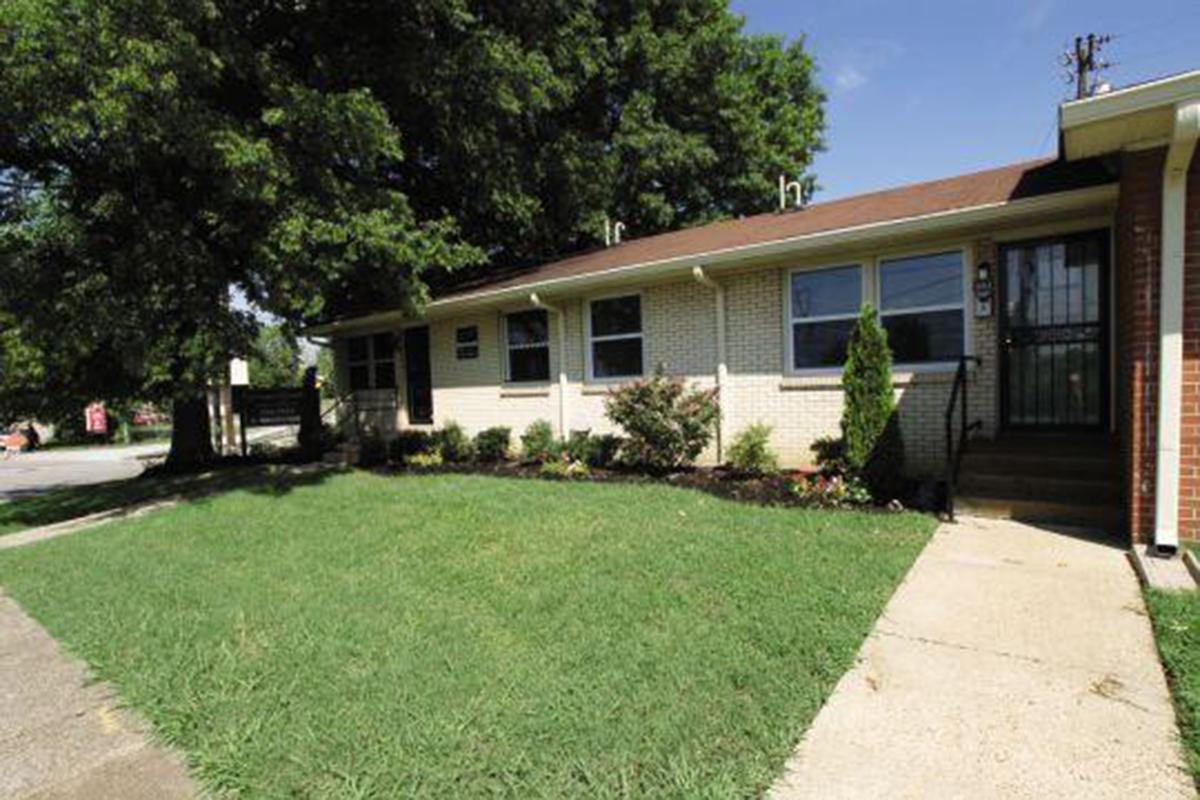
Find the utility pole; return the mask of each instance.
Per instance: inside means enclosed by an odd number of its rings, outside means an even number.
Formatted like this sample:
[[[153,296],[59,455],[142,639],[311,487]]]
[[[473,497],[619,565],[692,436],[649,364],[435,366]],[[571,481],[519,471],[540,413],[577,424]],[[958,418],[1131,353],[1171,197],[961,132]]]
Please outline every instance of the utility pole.
[[[1083,99],[1091,95],[1095,87],[1094,77],[1101,70],[1111,66],[1108,62],[1097,59],[1101,49],[1112,40],[1110,35],[1097,35],[1093,33],[1085,37],[1079,36],[1075,37],[1073,52],[1069,51],[1062,56],[1062,64],[1064,68],[1066,81],[1075,83],[1076,99]]]

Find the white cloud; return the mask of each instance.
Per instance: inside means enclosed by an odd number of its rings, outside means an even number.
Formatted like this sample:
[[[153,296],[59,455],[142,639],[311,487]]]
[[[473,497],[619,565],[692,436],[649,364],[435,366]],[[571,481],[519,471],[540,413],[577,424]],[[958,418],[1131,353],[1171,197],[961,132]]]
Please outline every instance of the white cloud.
[[[857,90],[870,82],[876,72],[887,66],[891,62],[904,54],[904,47],[896,41],[884,39],[860,39],[849,43],[835,53],[831,60],[833,64],[834,86],[837,91],[848,93]]]
[[[851,91],[864,85],[868,79],[855,65],[846,65],[841,68],[835,77],[835,84],[838,89],[842,91]]]

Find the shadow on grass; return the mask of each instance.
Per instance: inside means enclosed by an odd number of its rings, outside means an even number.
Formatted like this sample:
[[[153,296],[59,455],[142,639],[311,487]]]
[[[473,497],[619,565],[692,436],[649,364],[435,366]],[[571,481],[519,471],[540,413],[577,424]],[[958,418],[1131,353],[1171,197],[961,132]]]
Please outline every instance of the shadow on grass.
[[[68,520],[96,513],[158,500],[192,500],[234,490],[245,490],[274,497],[282,497],[297,487],[321,483],[337,470],[322,465],[242,464],[220,464],[206,471],[180,474],[153,468],[134,478],[84,486],[75,486],[0,504],[0,535]]]

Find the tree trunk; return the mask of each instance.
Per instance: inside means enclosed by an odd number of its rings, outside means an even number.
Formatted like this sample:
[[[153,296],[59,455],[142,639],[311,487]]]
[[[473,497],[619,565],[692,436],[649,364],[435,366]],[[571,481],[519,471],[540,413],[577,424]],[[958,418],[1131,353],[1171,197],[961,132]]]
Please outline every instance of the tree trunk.
[[[212,461],[214,456],[211,438],[211,427],[207,400],[203,394],[189,398],[176,400],[173,405],[171,445],[166,465],[172,469],[184,471],[198,467]]]

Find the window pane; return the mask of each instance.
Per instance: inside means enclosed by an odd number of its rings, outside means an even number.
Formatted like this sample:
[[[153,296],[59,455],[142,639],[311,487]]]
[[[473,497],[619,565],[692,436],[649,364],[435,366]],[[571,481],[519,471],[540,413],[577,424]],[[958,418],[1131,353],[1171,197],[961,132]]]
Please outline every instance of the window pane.
[[[826,316],[842,314],[853,314],[859,311],[862,298],[861,269],[854,266],[791,274],[791,285],[792,319],[801,319],[814,316]]]
[[[846,352],[850,334],[856,323],[856,319],[847,319],[812,323],[798,323],[793,325],[793,365],[795,369],[803,369],[825,367],[841,367],[846,359]]]
[[[364,365],[351,366],[349,371],[350,381],[350,387],[352,391],[366,390],[370,388],[369,379],[369,366]]]
[[[367,337],[355,337],[348,340],[348,349],[349,361],[353,362],[364,361],[369,358]]]
[[[392,333],[389,332],[373,335],[373,358],[378,361],[381,360],[392,360],[394,355],[395,347],[395,339]]]
[[[455,340],[457,344],[475,344],[478,340],[478,326],[468,326],[462,327],[456,329]]]
[[[543,343],[548,341],[548,332],[547,313],[542,310],[532,310],[507,315],[506,319],[507,329],[507,341],[509,345],[517,345]]]
[[[478,358],[478,346],[473,344],[469,345],[456,345],[456,358],[459,360],[470,360]]]
[[[392,389],[396,388],[396,373],[394,360],[389,360],[385,361],[377,361],[375,365],[375,389]]]
[[[938,305],[961,304],[963,297],[962,258],[959,252],[947,253],[886,261],[882,262],[880,270],[880,304],[883,311]]]
[[[963,316],[960,310],[942,311],[886,316],[881,319],[886,332],[895,363],[913,363],[957,360],[963,353]]]
[[[640,337],[594,342],[592,346],[592,360],[593,376],[597,378],[632,377],[640,376],[643,370],[642,357],[642,341]]]
[[[603,336],[636,333],[641,332],[640,295],[629,296],[591,301],[591,336]]]
[[[545,381],[549,379],[549,346],[512,349],[508,351],[509,359],[509,380],[513,382],[522,382]]]

